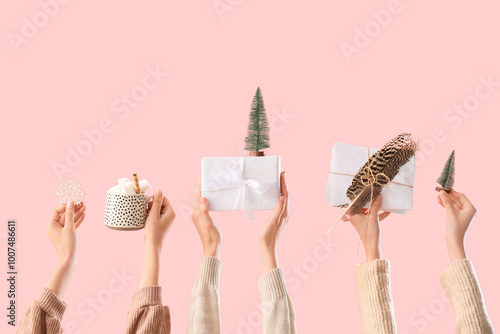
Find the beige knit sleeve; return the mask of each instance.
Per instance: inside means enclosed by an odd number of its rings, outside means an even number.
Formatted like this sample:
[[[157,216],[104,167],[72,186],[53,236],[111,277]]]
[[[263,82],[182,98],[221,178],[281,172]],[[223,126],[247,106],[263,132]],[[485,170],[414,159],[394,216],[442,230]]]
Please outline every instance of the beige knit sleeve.
[[[62,333],[61,322],[62,318],[67,306],[55,293],[45,287],[41,292],[37,299],[32,302],[25,311],[17,330],[17,334],[58,334]]]
[[[170,334],[171,327],[170,320],[170,312],[168,306],[163,306],[162,301],[161,286],[147,286],[134,293],[132,300],[132,305],[128,313],[126,323],[126,334]]]
[[[393,334],[397,333],[390,282],[390,264],[388,260],[375,260],[368,263],[357,265],[355,268],[355,275],[356,279],[361,320],[362,333],[371,334]]]
[[[456,332],[460,334],[493,334],[494,330],[487,313],[480,286],[478,281],[472,264],[469,259],[462,259],[453,262],[449,265],[440,278],[441,282],[454,309],[456,319],[455,324]]]
[[[188,325],[187,334],[221,334],[220,304],[219,301],[219,290],[221,266],[221,262],[218,258],[210,256],[203,256],[202,259],[197,279],[191,292],[188,313]]]
[[[263,333],[266,334],[296,334],[295,314],[294,307],[291,299],[288,294],[282,271],[279,267],[275,269],[267,272],[260,278],[258,283],[262,302],[262,311]]]

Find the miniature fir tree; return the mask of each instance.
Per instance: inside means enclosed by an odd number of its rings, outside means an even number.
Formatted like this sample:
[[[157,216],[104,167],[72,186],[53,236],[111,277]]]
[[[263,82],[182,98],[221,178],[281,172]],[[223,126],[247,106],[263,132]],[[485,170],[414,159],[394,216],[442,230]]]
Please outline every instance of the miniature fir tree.
[[[269,147],[269,126],[265,110],[263,98],[260,88],[258,88],[254,96],[251,107],[247,136],[245,139],[246,145],[245,150],[250,151],[250,155],[259,156],[265,155],[264,153],[259,151]]]
[[[452,189],[454,184],[455,170],[455,150],[453,150],[453,151],[449,157],[445,165],[441,175],[438,179],[437,182],[441,187],[436,187],[436,191],[444,190],[448,192]]]

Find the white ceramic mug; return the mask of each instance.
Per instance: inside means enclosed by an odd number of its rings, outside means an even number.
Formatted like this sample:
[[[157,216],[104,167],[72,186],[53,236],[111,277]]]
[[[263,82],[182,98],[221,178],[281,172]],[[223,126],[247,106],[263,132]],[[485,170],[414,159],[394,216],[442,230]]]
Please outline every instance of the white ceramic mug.
[[[140,230],[144,227],[147,216],[147,205],[151,196],[144,193],[127,195],[123,194],[112,193],[108,191],[106,199],[105,214],[104,220],[107,227],[117,230]]]

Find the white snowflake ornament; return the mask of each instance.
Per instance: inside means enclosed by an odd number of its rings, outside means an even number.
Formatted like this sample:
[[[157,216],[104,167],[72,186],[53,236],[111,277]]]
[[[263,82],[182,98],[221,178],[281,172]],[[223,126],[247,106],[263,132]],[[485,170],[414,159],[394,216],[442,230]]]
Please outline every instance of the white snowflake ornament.
[[[81,204],[81,198],[86,195],[82,188],[82,182],[75,182],[71,179],[69,179],[65,182],[59,182],[59,188],[56,192],[60,199],[60,204],[66,203],[70,201],[73,201],[75,205]]]

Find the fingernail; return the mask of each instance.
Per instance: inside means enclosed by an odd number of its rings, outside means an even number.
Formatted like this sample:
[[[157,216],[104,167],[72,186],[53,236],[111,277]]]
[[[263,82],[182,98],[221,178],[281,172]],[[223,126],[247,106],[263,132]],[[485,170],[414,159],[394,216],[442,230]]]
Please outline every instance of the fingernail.
[[[205,198],[201,198],[200,200],[200,204],[204,205],[205,204],[207,203],[207,199]]]
[[[159,187],[156,191],[155,195],[160,196],[162,196],[162,191]]]
[[[71,209],[72,208],[74,207],[74,202],[73,201],[69,201],[67,204],[67,207]]]
[[[282,195],[279,199],[280,202],[283,203],[285,202],[285,197],[283,196]]]

